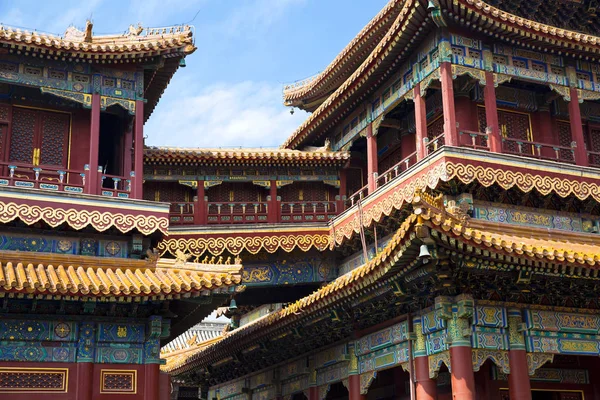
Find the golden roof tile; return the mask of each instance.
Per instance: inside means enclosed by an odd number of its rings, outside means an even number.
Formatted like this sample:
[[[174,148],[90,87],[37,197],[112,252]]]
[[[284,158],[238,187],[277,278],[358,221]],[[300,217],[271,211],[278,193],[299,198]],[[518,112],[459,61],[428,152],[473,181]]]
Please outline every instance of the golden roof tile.
[[[177,260],[159,259],[154,261],[78,256],[71,256],[43,253],[3,251],[0,254],[0,292],[36,294],[57,294],[77,296],[145,296],[187,293],[218,289],[240,284],[242,267],[239,263],[235,265],[194,263]]]

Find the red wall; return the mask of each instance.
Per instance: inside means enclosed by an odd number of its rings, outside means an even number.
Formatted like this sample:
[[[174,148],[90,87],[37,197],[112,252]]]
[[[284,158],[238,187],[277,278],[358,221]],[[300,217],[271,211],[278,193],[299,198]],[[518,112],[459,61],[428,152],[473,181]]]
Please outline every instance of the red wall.
[[[160,400],[167,399],[170,392],[170,382],[168,376],[159,373],[159,365],[155,364],[140,365],[128,364],[55,363],[2,362],[1,362],[0,368],[7,368],[13,370],[17,368],[40,368],[50,372],[54,369],[68,369],[68,380],[66,392],[43,393],[44,389],[33,389],[27,392],[18,392],[8,393],[7,389],[0,388],[0,398],[8,398],[16,400]],[[131,394],[109,393],[101,393],[101,371],[136,371],[137,381],[135,393]]]

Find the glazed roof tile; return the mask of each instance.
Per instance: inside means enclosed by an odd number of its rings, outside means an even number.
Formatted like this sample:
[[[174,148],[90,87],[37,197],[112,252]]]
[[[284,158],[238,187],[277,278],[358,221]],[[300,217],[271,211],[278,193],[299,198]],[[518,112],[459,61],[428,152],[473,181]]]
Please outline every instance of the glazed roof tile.
[[[73,27],[68,28],[63,36],[0,25],[0,43],[4,43],[49,49],[66,52],[113,55],[134,54],[138,53],[146,55],[150,52],[163,52],[177,49],[186,54],[192,53],[195,49],[192,36],[192,28],[188,26],[175,26],[163,28],[144,28],[130,26],[129,31],[122,34],[94,36],[91,31],[91,24],[87,24],[86,31],[81,31]]]
[[[350,153],[341,151],[337,152],[321,150],[311,151],[305,151],[285,149],[251,148],[189,148],[167,147],[150,147],[145,150],[145,157],[147,161],[160,162],[205,162],[216,161],[247,162],[259,162],[263,161],[274,162],[300,162],[318,163],[344,162],[350,159]]]
[[[85,296],[99,297],[114,296],[153,296],[203,292],[229,288],[241,282],[241,265],[205,264],[191,263],[168,259],[159,259],[154,261],[77,256],[70,256],[4,251],[0,253],[0,291],[5,292],[48,295]]]

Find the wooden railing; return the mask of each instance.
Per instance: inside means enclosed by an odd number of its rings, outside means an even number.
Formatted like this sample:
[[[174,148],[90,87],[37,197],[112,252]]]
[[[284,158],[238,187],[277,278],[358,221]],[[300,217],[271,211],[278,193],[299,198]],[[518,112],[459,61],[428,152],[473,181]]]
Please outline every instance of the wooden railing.
[[[569,163],[573,164],[575,161],[574,148],[570,147],[523,140],[511,138],[502,138],[502,153],[511,154],[540,159]]]
[[[368,193],[368,185],[365,185],[360,189],[356,192],[347,198],[346,203],[348,207],[354,206],[358,200],[361,200],[367,197]]]
[[[337,207],[335,201],[297,201],[295,202],[280,202],[280,209],[281,212],[280,217],[281,222],[323,222],[328,220],[337,214]]]
[[[128,198],[130,195],[132,187],[132,180],[128,177],[113,175],[106,174],[102,174],[100,177],[101,192],[100,194],[104,196]]]
[[[594,167],[600,167],[600,152],[598,152],[588,151],[588,158],[589,166]]]
[[[414,152],[377,177],[377,187],[381,187],[386,185],[397,177],[403,172],[409,169],[413,165],[417,162],[417,152]]]
[[[208,202],[208,224],[230,224],[253,223],[267,223],[268,207],[268,202],[250,202]]]
[[[174,224],[194,224],[195,204],[192,202],[180,202],[176,203],[172,203],[170,207],[170,222]]]
[[[459,133],[461,136],[468,135],[470,139],[470,143],[462,143],[461,146],[463,147],[467,147],[475,149],[489,150],[488,134],[475,131],[461,130]]]
[[[54,167],[38,167],[30,164],[16,163],[0,162],[0,186],[11,186],[23,188],[32,188],[53,191],[61,191],[73,193],[83,193],[86,182],[86,176],[83,170],[79,171]]]
[[[427,138],[424,138],[424,145],[426,154],[432,154],[445,144],[445,140],[444,133],[441,134],[431,139]]]

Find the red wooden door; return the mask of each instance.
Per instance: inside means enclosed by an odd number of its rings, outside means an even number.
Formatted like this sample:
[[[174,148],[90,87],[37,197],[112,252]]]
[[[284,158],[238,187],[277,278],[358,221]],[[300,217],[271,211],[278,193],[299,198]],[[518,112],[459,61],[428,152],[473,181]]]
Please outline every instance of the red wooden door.
[[[71,117],[67,114],[27,109],[15,107],[13,111],[12,130],[10,140],[8,162],[28,164],[33,166],[63,168],[67,165],[69,124]]]
[[[533,154],[533,149],[531,145],[522,145],[520,150],[517,141],[533,141],[530,125],[530,119],[528,114],[514,112],[502,110],[498,110],[498,117],[502,135],[504,138],[516,140],[506,140],[504,144],[504,148],[507,152],[514,153]]]

